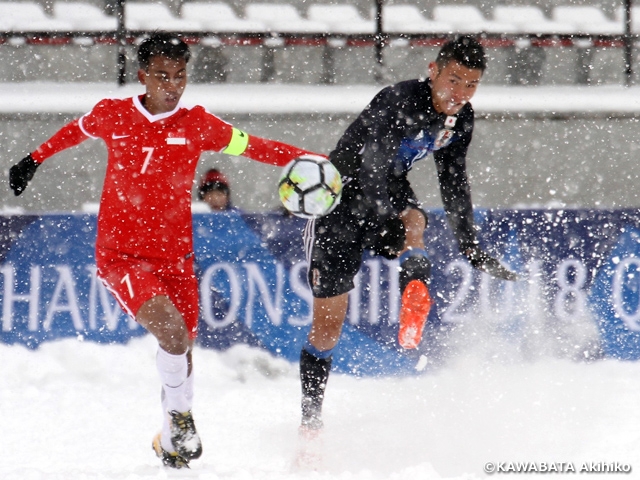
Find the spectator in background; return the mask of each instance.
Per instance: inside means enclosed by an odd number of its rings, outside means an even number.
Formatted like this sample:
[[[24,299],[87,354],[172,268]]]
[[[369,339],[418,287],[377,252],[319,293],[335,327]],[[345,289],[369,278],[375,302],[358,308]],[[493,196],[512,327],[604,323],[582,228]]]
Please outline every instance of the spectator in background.
[[[231,202],[231,195],[229,183],[225,175],[216,168],[210,168],[201,178],[198,191],[198,198],[207,204],[212,211],[222,211],[234,209]]]

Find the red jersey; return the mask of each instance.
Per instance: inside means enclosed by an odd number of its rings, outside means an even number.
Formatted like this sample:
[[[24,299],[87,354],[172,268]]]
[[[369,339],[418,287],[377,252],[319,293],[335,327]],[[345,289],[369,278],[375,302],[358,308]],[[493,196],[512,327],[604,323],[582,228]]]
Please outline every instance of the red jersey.
[[[197,163],[202,152],[209,150],[244,156],[278,166],[283,166],[294,158],[310,152],[278,142],[247,135],[199,106],[190,108],[180,104],[173,111],[156,115],[150,114],[141,103],[143,96],[124,99],[105,99],[98,103],[89,113],[65,126],[32,154],[33,159],[40,163],[54,154],[90,138],[101,138],[106,144],[108,151],[108,161],[98,216],[97,249],[106,248],[138,256],[171,260],[181,258],[193,251],[192,240],[191,193]]]

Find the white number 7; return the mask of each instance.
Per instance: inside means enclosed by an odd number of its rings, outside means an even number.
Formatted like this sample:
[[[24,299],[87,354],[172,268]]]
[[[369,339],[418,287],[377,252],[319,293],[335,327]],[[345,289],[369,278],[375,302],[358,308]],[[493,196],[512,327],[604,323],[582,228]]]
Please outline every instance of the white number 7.
[[[144,174],[146,171],[152,156],[154,149],[155,148],[149,147],[144,147],[143,146],[142,151],[147,153],[147,155],[144,162],[141,170],[141,174]]]

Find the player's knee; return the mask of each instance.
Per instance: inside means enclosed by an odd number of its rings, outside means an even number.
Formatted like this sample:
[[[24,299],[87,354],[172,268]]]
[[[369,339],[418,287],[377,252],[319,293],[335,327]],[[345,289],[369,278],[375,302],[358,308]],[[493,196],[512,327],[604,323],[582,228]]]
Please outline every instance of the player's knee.
[[[188,330],[181,317],[178,319],[168,319],[162,327],[151,330],[151,332],[156,338],[160,346],[169,353],[176,355],[182,354],[188,352],[191,342]]]
[[[179,329],[174,332],[168,332],[164,335],[159,335],[157,338],[159,345],[169,353],[176,355],[182,354],[187,352],[189,347],[189,340],[188,335],[184,334]]]
[[[143,304],[138,311],[136,315],[136,320],[140,324],[156,338],[160,346],[169,353],[176,355],[185,353],[188,349],[191,343],[188,329],[184,318],[168,297],[161,295],[154,297]]]
[[[405,227],[406,239],[405,247],[424,249],[424,232],[428,223],[426,215],[423,210],[416,208],[409,208],[403,212],[401,218]]]
[[[405,228],[410,229],[424,231],[428,224],[428,217],[426,213],[422,208],[415,207],[411,206],[413,207],[408,208],[402,213],[401,217],[405,226]]]
[[[427,285],[430,283],[431,271],[431,263],[427,257],[421,254],[415,254],[402,259],[401,258],[399,277],[400,290],[403,291],[411,280],[419,280]]]

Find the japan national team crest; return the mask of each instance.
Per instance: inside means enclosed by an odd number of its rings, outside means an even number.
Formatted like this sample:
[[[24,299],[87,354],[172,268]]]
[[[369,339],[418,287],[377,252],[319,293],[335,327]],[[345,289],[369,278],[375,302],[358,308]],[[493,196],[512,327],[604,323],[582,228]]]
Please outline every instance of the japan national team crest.
[[[448,129],[442,129],[438,134],[435,140],[434,145],[435,149],[439,149],[444,147],[449,144],[453,137],[455,131]]]

